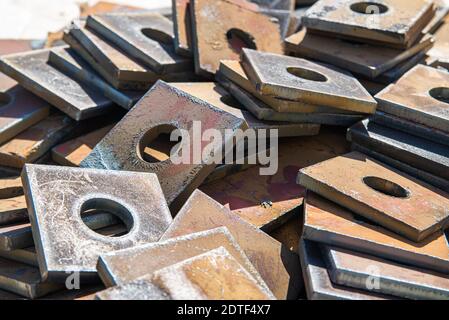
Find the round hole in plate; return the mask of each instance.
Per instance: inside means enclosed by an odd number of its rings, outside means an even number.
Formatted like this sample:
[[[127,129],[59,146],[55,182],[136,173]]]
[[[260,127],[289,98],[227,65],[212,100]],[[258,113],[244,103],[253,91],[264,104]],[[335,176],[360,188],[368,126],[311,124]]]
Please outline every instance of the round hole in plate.
[[[150,28],[145,28],[141,29],[142,34],[146,36],[148,38],[161,43],[169,45],[173,43],[173,38],[169,35],[162,31]]]
[[[171,141],[171,134],[178,129],[176,126],[169,124],[163,124],[152,128],[145,133],[140,140],[138,147],[138,152],[141,159],[149,163],[156,163],[168,160],[171,154],[175,154],[178,150],[180,146],[181,138],[175,141]],[[175,150],[175,146],[177,149]]]
[[[252,50],[257,50],[257,48],[254,37],[252,36],[248,33],[242,30],[235,28],[231,28],[226,34],[226,35],[230,48],[239,55],[243,48],[254,49]]]
[[[127,208],[114,200],[102,198],[93,198],[95,199],[90,199],[83,203],[81,207],[81,218],[87,227],[93,231],[101,235],[111,237],[119,237],[128,234],[134,225],[134,221],[132,215]],[[116,219],[104,217],[108,215],[112,215]],[[114,223],[110,224],[114,219]]]
[[[388,12],[389,8],[385,5],[380,3],[372,2],[358,2],[351,5],[350,8],[353,11],[362,14],[372,15],[373,14],[383,14],[387,12]]]
[[[319,82],[324,82],[328,81],[326,76],[322,74],[308,69],[297,67],[289,67],[288,69],[287,67],[287,72],[295,76],[305,80]]]
[[[0,107],[2,107],[10,103],[11,102],[11,98],[10,95],[4,92],[0,92]]]
[[[445,87],[436,87],[438,88],[434,88],[429,91],[429,95],[435,99],[441,102],[449,104],[449,88]]]
[[[379,177],[370,176],[363,178],[363,182],[369,187],[376,191],[388,196],[399,198],[407,198],[410,196],[410,192],[404,188],[397,184],[393,182]]]

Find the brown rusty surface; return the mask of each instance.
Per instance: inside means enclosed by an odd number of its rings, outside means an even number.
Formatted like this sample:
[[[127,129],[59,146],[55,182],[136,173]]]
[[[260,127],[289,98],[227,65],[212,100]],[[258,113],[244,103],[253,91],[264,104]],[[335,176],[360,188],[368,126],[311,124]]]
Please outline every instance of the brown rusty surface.
[[[258,50],[282,54],[283,49],[279,26],[277,23],[272,21],[271,18],[261,13],[256,12],[238,4],[222,0],[196,0],[192,5],[192,14],[193,36],[195,63],[195,68],[197,73],[207,76],[211,76],[217,72],[221,60],[238,60],[240,52],[240,45],[234,49],[228,41],[227,34],[231,29],[237,29],[249,35],[252,43],[256,46]],[[247,43],[249,39],[244,39]]]
[[[213,82],[202,82],[200,83],[172,83],[173,86],[211,104],[212,105],[239,118],[243,119],[247,124],[249,128],[254,130],[265,129],[263,130],[277,129],[279,137],[309,136],[318,135],[320,128],[320,126],[316,124],[292,123],[286,122],[264,121],[258,119],[249,112],[245,110],[241,104],[236,100],[221,86]]]
[[[431,48],[434,42],[434,38],[429,35],[424,36],[417,44],[406,50],[402,50],[360,43],[353,43],[344,40],[306,33],[304,29],[286,39],[286,49],[289,53],[300,57],[304,57],[325,62],[365,76],[373,79],[390,69],[405,61],[420,52],[425,52]]]
[[[223,226],[227,228],[248,257],[249,261],[252,263],[275,296],[279,299],[296,299],[302,288],[302,279],[299,270],[299,259],[297,255],[287,250],[283,245],[266,234],[245,221],[197,189],[192,195],[177,215],[174,221],[165,233],[161,239],[162,240],[183,236],[193,233]],[[204,212],[207,212],[207,220],[204,216]]]
[[[386,113],[391,114],[410,121],[426,125],[426,126],[444,131],[449,133],[449,115],[448,110],[449,88],[449,73],[422,65],[418,65],[409,71],[395,83],[391,84],[375,96],[379,103],[378,109]],[[441,94],[441,101],[431,96],[431,90],[437,88],[447,88]]]
[[[93,149],[115,125],[111,125],[106,127],[105,127],[87,134],[61,144],[57,146],[52,149],[52,159],[59,164],[67,166],[79,166],[81,162],[88,156]]]
[[[297,214],[284,224],[270,232],[269,233],[270,236],[275,239],[281,243],[292,252],[298,253],[299,241],[302,235],[303,223],[303,214]]]
[[[0,146],[0,164],[11,167],[22,168],[25,163],[33,162],[41,157],[63,138],[68,135],[75,126],[75,122],[66,116],[59,114],[54,114],[37,123],[13,138],[13,139]]]
[[[192,44],[192,32],[191,17],[190,6],[191,8],[190,0],[172,0],[173,11],[174,33],[175,45],[175,49],[178,54],[189,56],[193,55],[191,48]]]
[[[309,29],[313,29],[325,32],[362,39],[366,39],[382,43],[386,43],[392,45],[410,46],[420,34],[421,30],[428,24],[433,17],[435,12],[435,8],[432,1],[428,0],[384,0],[380,2],[386,10],[386,13],[382,8],[371,2],[363,2],[356,0],[323,0],[318,2],[310,8],[302,19],[303,25]],[[362,14],[351,9],[354,5],[365,3],[372,6],[367,8],[361,7]],[[374,14],[365,14],[372,12],[377,12]]]
[[[17,222],[25,221],[28,219],[27,206],[26,201],[24,196],[18,196],[14,197],[5,199],[0,199],[0,225],[8,225]]]
[[[153,275],[153,282],[165,291],[175,300],[255,300],[276,300],[271,292],[257,282],[252,276],[225,248],[221,247],[190,259],[156,271]]]
[[[173,31],[173,24],[171,21],[160,14],[142,11],[137,12],[127,12],[96,15],[89,16],[86,23],[87,27],[96,32],[105,39],[119,46],[126,54],[150,67],[156,72],[160,74],[164,74],[174,72],[191,71],[191,60],[183,57],[177,56],[174,52],[173,40],[174,36]],[[143,32],[146,30],[150,32],[149,36]]]
[[[368,291],[388,294],[408,299],[418,299],[425,300],[429,299],[438,300],[449,300],[449,275],[434,272],[392,262],[387,260],[334,247],[323,246],[322,250],[328,261],[331,267],[329,272],[333,281],[341,285],[367,290],[367,284],[374,275],[379,283],[379,287],[374,286]]]
[[[44,49],[0,57],[0,70],[18,82],[25,88],[67,114],[76,120],[80,120],[106,113],[112,105],[112,102],[97,91],[91,88],[82,85],[65,74],[48,64],[50,50]]]
[[[134,280],[146,275],[151,274],[160,269],[196,256],[217,248],[223,247],[243,265],[247,271],[253,275],[261,285],[267,286],[258,272],[248,259],[229,231],[225,227],[221,227],[155,243],[150,243],[124,250],[109,253],[101,256],[98,262],[97,269],[103,282],[108,287],[123,284]]]
[[[27,164],[21,174],[27,199],[34,240],[38,254],[40,270],[43,278],[65,279],[67,272],[79,271],[81,276],[96,278],[96,266],[99,255],[110,252],[139,245],[145,243],[157,241],[172,221],[172,219],[156,176],[155,174],[119,171],[113,171]],[[107,237],[92,230],[82,221],[80,213],[87,210],[102,210],[119,218],[126,226],[128,233],[120,237]],[[134,188],[137,184],[141,188]]]
[[[5,76],[0,76],[0,143],[4,143],[26,129],[48,116],[50,107],[47,103],[23,88],[11,79]]]
[[[307,196],[305,203],[305,213],[304,238],[332,245],[343,247],[348,249],[362,252],[404,263],[443,272],[449,271],[449,249],[445,235],[441,232],[433,235],[420,243],[416,243],[398,235],[384,228],[366,221],[349,211],[317,195],[310,192]]]
[[[335,128],[325,128],[320,135],[313,137],[305,137],[300,139],[286,138],[279,141],[279,170],[275,176],[260,176],[259,171],[259,165],[242,172],[208,184],[201,186],[201,190],[223,205],[225,205],[246,221],[259,228],[263,227],[268,229],[273,228],[282,223],[302,205],[305,189],[296,183],[297,170],[348,152],[349,146],[345,139],[343,130]],[[271,205],[263,206],[263,202],[271,201]]]
[[[83,4],[80,5],[81,14],[81,17],[86,17],[90,15],[106,13],[115,12],[119,12],[135,10],[141,10],[141,8],[133,6],[119,4],[106,1],[100,1],[94,5],[88,5],[87,3]]]
[[[419,181],[406,174],[385,165],[358,152],[353,152],[301,170],[298,176],[298,183],[310,190],[353,211],[358,214],[412,240],[419,242],[433,233],[445,228],[449,218],[449,195],[425,183]],[[368,179],[376,179],[372,184]]]
[[[145,138],[145,134],[161,125],[170,125],[179,129],[186,129],[189,133],[189,138],[182,139],[181,146],[193,155],[192,150],[194,146],[193,121],[201,121],[201,134],[206,130],[212,128],[219,130],[223,138],[225,129],[244,129],[244,121],[230,114],[224,112],[194,97],[163,82],[159,81],[145,96],[111,131],[94,149],[92,153],[82,162],[81,166],[86,167],[149,172],[157,173],[160,182],[167,201],[173,210],[179,209],[192,192],[199,186],[208,174],[212,172],[215,166],[206,163],[210,159],[203,159],[202,163],[183,164],[175,165],[170,158],[162,161],[152,163],[145,161],[139,149],[141,145],[140,141]],[[200,146],[201,152],[210,143],[214,151],[219,150],[225,143],[203,141]]]
[[[13,176],[11,177],[0,177],[0,199],[3,199],[10,198],[18,196],[23,195],[23,191],[22,184],[20,177],[21,176]]]
[[[242,54],[242,64],[249,79],[256,85],[256,89],[262,94],[285,99],[305,102],[315,104],[328,106],[358,113],[374,113],[377,103],[373,98],[361,85],[357,79],[347,72],[332,66],[315,63],[304,59],[268,53],[247,49],[243,49]]]
[[[443,25],[441,26],[435,34],[435,42],[433,47],[427,53],[432,60],[436,60],[449,66],[449,20]]]

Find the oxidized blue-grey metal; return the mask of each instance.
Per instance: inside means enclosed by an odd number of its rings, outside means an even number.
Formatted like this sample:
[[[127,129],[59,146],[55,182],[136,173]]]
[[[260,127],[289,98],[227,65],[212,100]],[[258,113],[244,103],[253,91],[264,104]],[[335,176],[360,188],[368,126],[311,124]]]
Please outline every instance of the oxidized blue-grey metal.
[[[34,241],[37,250],[40,270],[43,278],[64,281],[68,273],[79,272],[81,276],[89,279],[97,277],[96,265],[99,256],[106,253],[135,246],[146,243],[158,241],[173,220],[170,213],[157,178],[155,174],[120,171],[113,171],[27,164],[24,168],[22,175],[29,211]],[[98,210],[112,214],[123,221],[129,232],[121,237],[108,237],[92,230],[82,221],[81,214],[90,210]]]

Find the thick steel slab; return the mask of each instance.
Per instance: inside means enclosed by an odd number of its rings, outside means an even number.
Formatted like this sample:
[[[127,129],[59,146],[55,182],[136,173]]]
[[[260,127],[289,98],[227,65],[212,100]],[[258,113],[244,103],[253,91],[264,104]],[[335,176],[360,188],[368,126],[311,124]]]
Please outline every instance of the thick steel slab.
[[[44,101],[23,88],[10,78],[1,76],[0,79],[0,143],[3,143],[9,140],[21,132],[48,116],[51,107]]]
[[[347,127],[352,125],[363,118],[363,115],[359,114],[327,113],[307,113],[285,112],[277,112],[260,100],[259,100],[243,89],[229,81],[225,80],[220,80],[220,83],[248,110],[257,118],[269,121],[281,121],[302,123],[307,124],[307,123],[328,125],[343,126]]]
[[[283,53],[282,39],[280,33],[279,25],[269,17],[256,11],[246,8],[240,4],[223,0],[196,0],[191,3],[193,46],[196,73],[206,76],[213,76],[219,69],[220,60],[238,60],[241,48],[247,46],[251,45],[259,50],[281,54]],[[235,42],[240,42],[234,44],[229,42],[228,37]]]
[[[173,15],[174,37],[174,43],[175,49],[178,54],[183,55],[189,57],[193,56],[192,48],[192,30],[191,17],[190,6],[191,8],[190,0],[172,0]]]
[[[345,110],[363,113],[374,113],[377,103],[372,97],[354,77],[345,71],[332,67],[308,61],[303,59],[255,51],[256,50],[243,49],[242,54],[242,64],[249,78],[255,85],[257,90],[262,94],[290,100],[303,101],[309,103],[328,106]]]
[[[56,146],[52,150],[52,159],[59,164],[66,166],[79,166],[82,161],[91,153],[94,148],[105,136],[109,132],[110,132],[114,125],[110,125],[74,139],[68,141]]]
[[[319,106],[298,101],[291,101],[259,94],[248,78],[240,62],[235,60],[222,60],[220,63],[220,67],[215,78],[219,81],[224,78],[230,81],[251,94],[257,99],[262,101],[273,109],[278,112],[295,113],[349,113],[348,111],[324,106]]]
[[[168,19],[157,13],[137,12],[127,12],[123,13],[114,13],[89,16],[86,23],[87,27],[95,31],[104,38],[115,44],[130,56],[147,65],[160,74],[175,72],[187,71],[191,70],[191,60],[177,55],[174,52],[173,41],[174,37],[173,30],[173,23]]]
[[[302,234],[303,220],[303,216],[302,211],[296,214],[288,221],[282,225],[268,233],[270,236],[278,241],[291,251],[298,254],[299,242]]]
[[[221,86],[213,82],[203,82],[199,83],[172,83],[171,85],[200,99],[224,111],[244,120],[250,129],[257,130],[266,130],[277,129],[279,137],[310,136],[319,134],[320,126],[316,124],[310,124],[283,122],[263,121],[258,119],[249,112],[245,110],[243,106],[236,100],[232,96],[232,95]]]
[[[305,192],[304,188],[296,184],[297,171],[301,168],[323,161],[348,152],[349,146],[344,136],[346,132],[338,128],[323,128],[318,136],[298,138],[286,138],[279,141],[278,172],[273,176],[264,176],[259,173],[260,166],[251,167],[247,170],[201,186],[200,189],[222,205],[228,207],[233,212],[249,223],[268,232],[275,229],[286,222],[300,210]]]
[[[390,85],[379,93],[375,97],[378,102],[378,109],[386,113],[391,114],[404,119],[422,124],[435,129],[441,130],[445,132],[449,132],[449,105],[448,101],[449,73],[421,65],[418,65],[409,71],[395,83]],[[438,100],[432,96],[440,97]]]
[[[446,273],[449,269],[449,248],[447,239],[442,232],[433,235],[420,243],[416,243],[398,235],[384,228],[367,221],[361,217],[309,191],[306,198],[304,208],[305,218],[303,238],[364,253],[406,264]]]
[[[301,170],[298,176],[298,183],[310,190],[351,210],[358,214],[414,241],[419,242],[434,233],[445,228],[449,218],[449,195],[404,173],[385,165],[358,152],[353,152]]]
[[[439,176],[449,181],[449,149],[447,146],[408,134],[404,132],[380,125],[375,123],[372,120],[368,119],[356,124],[348,130],[348,140],[369,149],[410,165],[418,169],[426,171],[437,176]]]
[[[35,161],[41,157],[55,145],[71,133],[77,124],[68,117],[59,113],[57,114],[53,114],[24,131],[11,140],[0,146],[0,164],[10,167],[18,168],[22,168],[25,163],[30,163]]]
[[[224,129],[245,129],[245,124],[243,120],[217,109],[211,105],[204,102],[163,82],[159,81],[143,98],[94,149],[92,153],[81,163],[82,167],[102,168],[109,169],[153,172],[157,174],[168,203],[174,210],[179,209],[194,189],[198,187],[208,174],[213,171],[215,165],[206,163],[211,159],[204,159],[200,164],[183,164],[175,165],[170,158],[161,162],[152,163],[144,161],[139,148],[140,142],[148,132],[155,130],[162,125],[167,125],[189,131],[191,137],[181,140],[181,146],[191,152],[194,145],[192,132],[193,128],[193,121],[201,121],[201,133],[212,128],[221,131],[221,137],[225,137]],[[221,145],[217,142],[212,143],[215,152],[224,146],[227,141],[223,141]],[[201,152],[205,147],[204,143],[201,147]]]
[[[22,183],[19,175],[14,175],[12,176],[0,177],[0,199],[10,198],[18,196],[23,195],[23,192]]]
[[[215,228],[225,226],[235,239],[275,296],[279,299],[297,299],[302,287],[302,279],[299,273],[299,259],[296,254],[288,252],[288,249],[265,233],[243,220],[237,215],[200,191],[196,190],[189,199],[177,215],[174,221],[163,235],[161,240],[165,240]],[[207,219],[204,219],[204,212],[207,212]]]
[[[249,273],[262,285],[267,286],[259,274],[228,230],[224,227],[221,227],[155,243],[150,243],[124,250],[112,252],[101,256],[98,262],[97,268],[100,276],[104,284],[108,287],[129,282],[156,271],[163,268],[218,248],[223,247],[242,264]]]
[[[371,116],[372,121],[381,125],[408,133],[431,141],[449,146],[449,133],[439,130],[414,122],[403,119],[390,114],[385,113],[381,111],[376,111],[376,113]]]
[[[276,19],[279,25],[282,39],[286,38],[297,31],[299,23],[298,19],[293,11],[287,10],[272,9],[266,8],[261,8],[259,11],[270,17]]]
[[[96,264],[99,256],[104,253],[134,246],[144,243],[157,241],[169,225],[172,219],[155,174],[124,172],[38,165],[26,165],[22,174],[25,192],[30,210],[30,218],[33,231],[33,236],[39,258],[39,265],[43,278],[64,278],[65,272],[79,272],[83,276],[96,277]],[[124,221],[129,231],[125,236],[115,238],[105,237],[89,229],[82,220],[80,212],[86,209],[100,209],[117,216]],[[135,185],[142,186],[136,189]]]
[[[18,222],[26,221],[28,218],[27,207],[25,198],[22,194],[21,196],[14,197],[12,198],[0,199],[0,226],[4,226]]]
[[[433,17],[435,12],[433,1],[411,0],[388,0],[368,2],[361,2],[358,0],[323,0],[318,2],[309,9],[303,19],[303,25],[308,28],[331,33],[395,45],[410,46],[420,34],[422,30],[430,21]]]
[[[444,274],[419,269],[378,258],[364,254],[355,253],[348,250],[327,246],[322,246],[321,249],[330,267],[329,272],[331,278],[334,283],[364,290],[386,294],[408,299],[429,300],[449,300],[449,276]],[[378,281],[378,287],[372,288],[367,288],[367,284],[369,284],[371,279]]]
[[[152,283],[150,276],[146,276],[139,279],[126,283],[116,286],[110,288],[97,293],[95,296],[95,300],[107,300],[130,301],[152,301],[171,300],[171,297],[164,291],[156,285]]]
[[[431,60],[437,61],[440,64],[447,66],[449,66],[449,23],[446,21],[444,25],[443,25],[436,31],[435,35],[435,43],[432,49],[430,49],[427,53]]]
[[[49,57],[49,63],[57,68],[61,71],[79,81],[93,88],[95,88],[116,104],[128,110],[141,98],[144,92],[140,91],[122,91],[118,90],[104,80],[79,56],[75,52],[75,51],[68,47],[59,47],[51,49]]]
[[[164,268],[156,271],[152,277],[154,283],[165,291],[175,300],[271,300],[276,300],[270,290],[260,284],[224,247],[219,248]]]
[[[105,40],[100,37],[94,32],[87,28],[83,22],[77,21],[72,23],[68,32],[64,33],[64,40],[100,74],[106,80],[117,89],[138,90],[148,89],[160,76],[143,64],[131,58],[118,47],[112,43]]]
[[[35,299],[59,290],[63,288],[63,285],[43,281],[39,272],[39,269],[28,265],[0,258],[0,288],[14,293],[30,299]]]
[[[360,152],[365,154],[369,156],[412,176],[419,180],[427,183],[446,192],[449,192],[449,181],[441,177],[437,176],[425,171],[418,169],[413,166],[403,162],[397,160],[382,153],[377,152],[373,150],[360,145],[356,143],[351,143],[351,150]]]
[[[75,120],[80,120],[106,113],[112,105],[111,101],[100,93],[93,89],[83,85],[69,77],[52,66],[48,62],[50,50],[45,49],[5,56],[0,59],[0,70],[20,83],[25,88],[67,114]]]
[[[424,36],[419,42],[408,49],[404,50],[389,48],[367,44],[347,41],[342,39],[326,37],[309,33],[304,29],[286,39],[286,50],[291,53],[299,57],[305,57],[334,65],[369,78],[374,79],[383,73],[420,52],[426,52],[431,48],[434,42],[434,38],[429,35]]]
[[[301,265],[307,291],[307,298],[310,300],[384,300],[388,298],[384,296],[372,293],[338,285],[331,282],[323,257],[318,244],[307,240],[301,240],[299,248],[299,254],[301,258]]]
[[[35,249],[34,246],[33,247],[29,247],[21,249],[18,249],[10,251],[0,251],[0,257],[8,260],[17,262],[25,264],[34,267],[38,268],[39,267],[37,254]],[[31,240],[32,238],[31,234],[30,232]]]

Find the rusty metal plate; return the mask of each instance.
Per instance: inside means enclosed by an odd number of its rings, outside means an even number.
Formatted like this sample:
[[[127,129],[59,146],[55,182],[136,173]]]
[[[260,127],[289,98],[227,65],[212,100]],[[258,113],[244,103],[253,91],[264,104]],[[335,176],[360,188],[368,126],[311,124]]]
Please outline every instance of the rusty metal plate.
[[[154,283],[165,291],[175,300],[256,300],[277,300],[266,286],[261,285],[225,248],[221,247],[216,249],[192,258],[158,270],[153,274],[152,278]]]
[[[270,237],[274,238],[281,243],[287,248],[291,251],[298,254],[299,242],[302,235],[303,220],[303,216],[302,212],[298,212],[297,214],[292,217],[289,221],[277,228],[269,232]]]
[[[380,111],[376,111],[376,113],[371,116],[372,121],[381,125],[384,126],[402,131],[415,136],[424,138],[431,141],[449,146],[449,133],[448,133],[422,125],[418,123],[406,120]]]
[[[435,15],[431,21],[425,27],[422,32],[424,33],[428,33],[433,34],[439,30],[441,26],[445,24],[445,18],[448,16],[449,12],[449,5],[447,1],[445,0],[436,0],[435,3],[436,8]]]
[[[128,110],[141,98],[144,92],[140,91],[121,91],[116,89],[97,75],[95,71],[79,56],[71,48],[63,46],[51,49],[49,57],[49,63],[57,68],[61,71],[84,84],[95,88],[118,105]]]
[[[259,174],[260,166],[256,166],[244,171],[200,187],[201,190],[249,223],[267,232],[275,229],[290,219],[301,208],[305,189],[295,183],[298,170],[302,168],[334,157],[348,152],[349,146],[344,136],[345,131],[337,128],[323,128],[318,136],[300,138],[285,138],[279,141],[278,172],[272,176],[263,176]]]
[[[365,253],[406,264],[446,273],[449,269],[449,248],[445,235],[441,232],[435,234],[420,243],[416,243],[387,230],[327,200],[309,192],[306,199],[304,208],[305,218],[303,237],[306,239]]]
[[[64,40],[100,74],[106,80],[117,89],[136,90],[144,90],[149,88],[160,76],[143,64],[131,58],[127,55],[117,46],[101,38],[94,32],[86,28],[84,22],[78,21],[74,21],[70,27],[69,31],[65,32],[64,36]]]
[[[0,79],[0,143],[3,143],[9,140],[21,132],[48,116],[50,107],[47,103],[23,88],[10,78],[1,76]]]
[[[180,164],[175,165],[169,157],[152,161],[144,156],[142,150],[164,132],[169,134],[177,129],[183,129],[189,131],[189,137],[184,139],[180,142],[181,147],[193,154],[194,138],[193,129],[194,121],[201,121],[201,134],[206,130],[213,128],[220,131],[224,141],[220,142],[212,142],[214,152],[223,148],[230,138],[223,133],[227,129],[244,129],[245,125],[243,120],[217,109],[211,105],[204,102],[163,82],[159,81],[144,97],[110,132],[94,149],[90,155],[81,163],[81,167],[103,168],[108,169],[153,172],[157,174],[168,203],[174,211],[180,208],[184,202],[189,196],[214,169],[215,164],[208,164],[210,156],[198,164]],[[201,152],[207,146],[203,144],[201,148]]]
[[[262,285],[266,287],[265,283],[258,272],[251,263],[231,234],[226,227],[221,227],[155,243],[151,243],[128,249],[109,253],[101,256],[99,259],[97,267],[99,274],[104,284],[108,287],[129,282],[168,266],[178,263],[217,248],[223,247]]]
[[[138,245],[144,243],[157,241],[172,221],[171,216],[155,174],[112,171],[27,164],[24,168],[22,178],[27,199],[34,240],[38,253],[40,270],[44,279],[49,278],[60,279],[65,277],[67,272],[80,272],[81,276],[96,277],[96,263],[101,254]],[[126,235],[114,238],[101,235],[91,230],[81,219],[81,213],[87,210],[101,210],[114,215],[123,221],[129,231]],[[133,185],[141,185],[137,190]]]
[[[164,291],[160,288],[154,284],[152,282],[151,276],[146,276],[136,280],[113,287],[110,288],[97,293],[95,296],[95,300],[104,300],[133,301],[152,301],[171,300],[171,297]]]
[[[191,8],[190,0],[172,0],[173,13],[174,37],[174,43],[175,49],[178,54],[190,57],[194,55],[191,49],[192,45],[192,30],[191,17],[190,6]]]
[[[18,196],[23,195],[23,192],[22,183],[19,175],[11,175],[13,176],[0,177],[0,199],[10,198]]]
[[[449,195],[406,174],[389,167],[358,152],[353,152],[301,170],[298,176],[298,183],[310,190],[351,210],[358,214],[414,241],[421,241],[432,234],[446,227],[449,217]]]
[[[111,101],[96,90],[82,85],[50,65],[48,61],[50,50],[45,49],[5,56],[0,59],[0,70],[20,83],[26,89],[38,96],[76,120],[80,120],[106,113],[112,105]]]
[[[192,68],[190,59],[178,56],[174,52],[173,42],[174,38],[173,29],[173,23],[168,19],[158,13],[136,12],[128,12],[124,13],[114,13],[89,16],[86,23],[87,27],[94,31],[105,39],[115,44],[128,55],[137,60],[147,65],[159,74],[164,74],[174,72],[188,71]]]
[[[324,255],[329,263],[329,273],[333,282],[342,285],[356,288],[395,296],[406,299],[431,300],[449,300],[449,276],[444,274],[419,269],[363,254],[353,252],[335,247],[323,246],[321,248]],[[373,285],[375,280],[377,285]]]
[[[43,281],[38,269],[34,267],[0,258],[0,288],[14,293],[30,299],[35,299],[56,291],[63,289],[63,285]]]
[[[279,10],[286,10],[291,11],[294,9],[295,5],[295,0],[250,0],[251,2],[256,4],[262,8],[274,9]]]
[[[55,145],[72,132],[76,125],[76,123],[68,117],[59,113],[52,115],[29,128],[13,138],[13,139],[0,146],[0,164],[10,167],[18,168],[22,168],[25,163],[30,163],[35,161],[41,157]]]
[[[56,146],[52,150],[52,159],[59,164],[66,166],[79,166],[82,161],[91,153],[94,148],[115,125],[109,125],[109,126],[102,128],[79,137]]]
[[[449,66],[449,23],[445,21],[445,24],[440,27],[436,32],[434,36],[435,36],[435,43],[432,49],[427,52],[428,56],[430,57],[432,61],[437,61],[437,64],[441,64],[443,65]]]
[[[266,130],[277,129],[279,137],[310,136],[317,135],[320,129],[320,125],[299,123],[281,122],[263,121],[256,118],[250,112],[241,109],[245,108],[236,100],[232,96],[232,95],[221,86],[213,82],[202,82],[200,83],[171,83],[171,85],[214,106],[239,118],[244,120],[250,129],[259,130]]]
[[[358,0],[324,0],[318,2],[309,9],[303,18],[303,25],[309,29],[344,36],[388,44],[395,46],[401,46],[408,47],[414,43],[422,30],[431,20],[434,16],[435,12],[433,1],[427,0],[385,0],[381,1],[365,2]]]
[[[375,123],[368,119],[356,124],[348,130],[348,140],[369,149],[405,163],[418,169],[423,170],[445,179],[449,181],[449,149],[447,146],[437,143],[390,128]]]
[[[24,195],[15,197],[12,198],[0,199],[0,226],[4,226],[18,222],[26,221],[28,218],[27,207]]]
[[[263,14],[245,7],[239,4],[221,0],[217,1],[203,0],[196,0],[191,4],[192,20],[192,29],[195,66],[196,73],[209,77],[215,74],[219,68],[220,60],[239,60],[239,55],[242,47],[251,47],[259,50],[281,54],[283,53],[283,48],[279,25],[269,17]]]
[[[281,121],[294,122],[308,124],[318,124],[340,126],[348,127],[361,120],[365,117],[360,114],[327,113],[312,113],[278,112],[274,110],[267,105],[236,85],[229,81],[225,80],[221,80],[220,83],[248,110],[257,118],[269,121]]]
[[[279,299],[297,299],[302,287],[302,280],[301,276],[298,256],[293,252],[289,252],[283,245],[252,225],[246,222],[227,208],[223,207],[218,203],[199,190],[196,190],[189,199],[177,215],[174,221],[162,237],[161,240],[165,240],[215,228],[223,226],[227,228],[261,276],[274,295]],[[207,212],[208,218],[204,220],[204,212]]]
[[[247,49],[243,49],[242,54],[242,64],[250,80],[256,85],[256,89],[262,94],[290,100],[303,101],[309,103],[328,106],[350,111],[364,113],[374,113],[377,103],[356,78],[345,71],[331,66],[328,66],[293,57],[279,55]]]
[[[39,268],[37,254],[35,248],[33,247],[28,247],[28,248],[12,250],[13,251],[0,251],[0,257],[8,260],[17,262],[25,264],[34,267]]]
[[[365,147],[353,142],[351,145],[351,150],[360,152],[365,154],[383,163],[391,166],[418,179],[444,191],[449,193],[449,181],[441,177],[437,176],[425,171],[418,169],[413,166],[403,162],[397,160],[386,155]]]
[[[287,10],[272,9],[266,8],[261,8],[259,11],[264,14],[277,20],[279,25],[282,39],[284,39],[297,31],[299,23],[298,19],[293,11]]]
[[[445,132],[449,132],[449,88],[449,73],[422,65],[418,65],[409,71],[395,83],[390,85],[382,91],[376,95],[379,110],[407,120],[419,123],[435,129],[441,130]]]
[[[402,50],[371,45],[365,43],[353,42],[341,39],[322,36],[309,33],[304,29],[286,39],[286,50],[295,55],[325,62],[364,76],[373,79],[389,70],[420,52],[426,52],[431,48],[434,42],[434,38],[430,35],[426,35],[416,44],[406,50]]]
[[[282,112],[289,113],[348,113],[348,111],[328,107],[309,104],[299,101],[291,101],[259,94],[247,76],[240,62],[235,60],[222,60],[220,63],[220,67],[216,77],[219,82],[224,78],[230,81],[251,94],[257,99],[262,101],[276,111],[282,113]]]
[[[310,300],[387,300],[389,297],[369,292],[342,286],[332,283],[327,270],[326,265],[318,244],[307,240],[301,240],[299,249],[301,260],[301,265],[307,291],[307,298]]]

